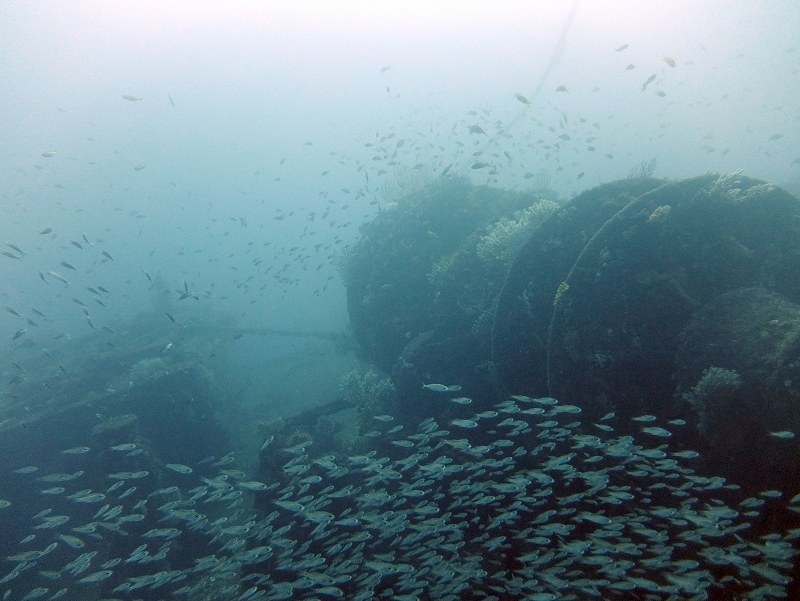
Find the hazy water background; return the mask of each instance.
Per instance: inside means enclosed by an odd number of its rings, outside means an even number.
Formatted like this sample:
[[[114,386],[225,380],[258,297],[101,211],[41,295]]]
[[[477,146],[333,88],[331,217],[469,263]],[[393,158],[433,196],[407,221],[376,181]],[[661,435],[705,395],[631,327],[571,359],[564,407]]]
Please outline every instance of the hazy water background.
[[[2,256],[1,301],[25,316],[0,311],[0,337],[12,352],[19,345],[46,345],[51,336],[90,333],[83,302],[95,327],[114,324],[151,308],[154,292],[144,272],[165,282],[175,316],[225,314],[239,326],[340,331],[347,325],[344,291],[333,263],[338,250],[357,239],[358,228],[396,195],[395,173],[437,173],[448,166],[478,182],[519,189],[544,180],[565,198],[588,187],[620,177],[645,159],[657,158],[659,176],[680,177],[737,170],[800,191],[800,33],[800,6],[790,1],[630,2],[286,2],[4,2],[0,7],[0,198],[3,250],[18,254],[6,241],[26,252],[18,259]],[[308,341],[272,339],[243,348],[249,364],[290,351],[304,353]],[[575,5],[574,20],[554,61],[566,19]],[[107,288],[99,306],[86,286]],[[553,67],[537,98],[532,95],[550,63]],[[176,301],[185,285],[200,298]],[[48,317],[25,324],[34,307]],[[70,280],[69,288],[47,274],[51,270]],[[471,169],[473,162],[486,160],[493,168]],[[533,98],[528,108],[514,94]],[[477,123],[488,135],[468,132]]]
[[[622,177],[649,159],[657,160],[657,177],[678,178],[737,170],[800,192],[800,5],[792,1],[661,1],[620,0],[471,2],[70,2],[13,0],[0,3],[0,251],[0,402],[21,414],[0,417],[0,425],[24,419],[37,389],[43,391],[41,406],[56,413],[68,396],[80,406],[84,395],[65,384],[86,385],[84,419],[107,423],[91,400],[104,391],[120,402],[113,411],[127,412],[125,385],[139,374],[140,395],[161,391],[142,386],[146,375],[198,357],[197,374],[207,374],[214,415],[202,433],[168,415],[171,388],[147,405],[180,437],[163,435],[175,449],[151,455],[148,432],[134,440],[148,463],[183,460],[181,452],[202,451],[224,429],[227,458],[249,478],[264,478],[256,470],[267,421],[335,397],[342,374],[359,365],[355,355],[319,338],[241,335],[253,327],[338,334],[349,328],[344,289],[336,268],[338,253],[358,239],[358,228],[409,190],[443,171],[517,191],[547,185],[565,200],[584,189]],[[40,473],[82,469],[104,483],[109,453],[91,427],[57,451],[37,443],[15,445],[13,465],[4,457],[5,530],[0,527],[4,571],[29,532],[45,537],[27,514],[46,505],[83,521],[72,500],[42,495]],[[19,439],[55,444],[46,435],[61,423],[53,418],[41,429],[16,429]],[[39,565],[63,565],[77,550],[61,537],[59,551]],[[222,324],[226,329],[184,337],[181,323]],[[13,584],[24,591],[43,583],[32,570]],[[155,332],[125,339],[131,321]],[[206,552],[200,546],[182,556],[178,544],[169,561]],[[121,350],[104,357],[94,351],[108,342]],[[111,372],[83,373],[111,358]],[[43,470],[25,473],[23,455]],[[175,354],[161,362],[164,340]],[[204,462],[194,475],[209,475]],[[120,569],[108,587],[124,578]]]

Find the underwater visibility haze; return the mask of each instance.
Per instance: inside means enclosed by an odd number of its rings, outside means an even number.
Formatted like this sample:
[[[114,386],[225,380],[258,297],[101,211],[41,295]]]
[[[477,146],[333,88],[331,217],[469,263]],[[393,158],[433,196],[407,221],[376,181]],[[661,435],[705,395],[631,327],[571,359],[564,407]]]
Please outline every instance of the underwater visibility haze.
[[[267,601],[279,599],[720,600],[800,598],[800,37],[800,6],[791,1],[313,2],[10,2],[0,5],[0,592],[1,601],[143,599]]]

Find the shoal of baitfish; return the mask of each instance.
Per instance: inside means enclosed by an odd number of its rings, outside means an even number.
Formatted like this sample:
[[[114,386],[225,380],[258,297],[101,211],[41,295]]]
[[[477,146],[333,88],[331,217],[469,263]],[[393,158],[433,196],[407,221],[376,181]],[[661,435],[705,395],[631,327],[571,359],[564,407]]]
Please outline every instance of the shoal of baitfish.
[[[598,599],[701,600],[724,591],[726,598],[785,599],[800,528],[759,536],[749,533],[767,503],[782,503],[800,513],[800,495],[787,500],[774,490],[747,497],[723,478],[697,475],[690,464],[699,454],[690,450],[671,451],[663,441],[681,421],[655,425],[653,416],[636,417],[641,435],[615,435],[613,414],[593,424],[580,424],[580,408],[551,399],[514,396],[489,410],[470,414],[467,396],[453,399],[457,415],[443,425],[428,417],[410,434],[389,415],[379,415],[367,439],[372,449],[360,455],[312,455],[312,440],[283,449],[269,439],[261,450],[282,462],[282,475],[272,483],[253,480],[235,468],[233,454],[189,466],[173,462],[164,468],[178,483],[156,489],[154,475],[136,465],[141,449],[134,442],[103,449],[130,461],[130,470],[108,473],[108,487],[101,491],[80,488],[82,472],[41,474],[35,466],[21,466],[9,475],[36,493],[47,508],[2,501],[2,519],[26,523],[28,532],[2,561],[8,567],[0,575],[5,600],[79,598],[89,590],[105,598],[274,600],[281,599],[527,599],[536,601]],[[81,445],[62,452],[89,463],[96,450]],[[263,495],[258,506],[266,510],[254,512],[249,495]]]

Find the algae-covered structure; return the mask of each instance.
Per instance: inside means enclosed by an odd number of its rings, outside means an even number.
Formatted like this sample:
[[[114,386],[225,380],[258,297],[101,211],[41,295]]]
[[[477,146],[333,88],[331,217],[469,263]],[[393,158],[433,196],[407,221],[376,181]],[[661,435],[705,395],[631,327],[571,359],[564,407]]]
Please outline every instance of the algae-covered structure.
[[[395,206],[380,213],[376,219],[362,227],[361,237],[343,259],[343,274],[352,329],[365,358],[392,375],[396,386],[402,390],[416,392],[421,383],[443,378],[470,384],[474,388],[492,390],[493,375],[489,372],[481,373],[481,364],[489,370],[490,338],[496,300],[516,252],[538,225],[558,207],[555,194],[550,191],[508,192],[484,186],[474,186],[464,179],[442,177],[430,186],[399,200]]]
[[[709,446],[708,461],[732,475],[738,473],[714,442],[718,418],[726,423],[725,447],[731,453],[762,457],[751,449],[777,446],[779,458],[749,460],[748,465],[761,468],[759,483],[795,482],[785,470],[777,477],[768,466],[800,456],[786,439],[799,430],[800,383],[794,375],[799,360],[792,337],[797,327],[793,308],[800,300],[800,201],[780,188],[736,173],[669,181],[636,176],[595,187],[560,205],[544,193],[512,194],[451,180],[404,200],[364,228],[361,241],[350,254],[345,275],[353,331],[366,356],[391,375],[400,395],[414,396],[428,382],[458,383],[466,394],[499,399],[508,394],[547,395],[579,405],[591,420],[612,414],[629,418],[644,415],[690,422],[685,439]],[[703,404],[692,391],[712,367],[739,374],[741,384],[729,390],[731,411],[759,415],[758,419],[730,420]]]

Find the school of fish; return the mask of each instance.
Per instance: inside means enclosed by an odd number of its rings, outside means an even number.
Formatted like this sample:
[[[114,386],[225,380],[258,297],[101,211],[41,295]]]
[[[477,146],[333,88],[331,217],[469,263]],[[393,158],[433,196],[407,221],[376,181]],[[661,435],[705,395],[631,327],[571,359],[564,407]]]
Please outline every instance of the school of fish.
[[[19,465],[0,475],[7,486],[0,501],[0,538],[20,533],[0,556],[0,601],[111,599],[329,600],[526,599],[533,601],[604,599],[695,601],[719,598],[786,599],[800,528],[768,530],[762,518],[775,505],[800,514],[800,498],[770,489],[749,497],[724,479],[694,472],[698,451],[665,445],[681,422],[658,423],[653,415],[634,418],[637,435],[617,434],[614,415],[583,424],[578,406],[518,395],[478,413],[457,384],[426,383],[423,387],[451,404],[447,419],[405,423],[397,416],[377,414],[358,454],[317,454],[311,440],[285,447],[269,437],[259,451],[280,466],[278,475],[239,470],[235,453],[188,464],[165,456],[157,470],[147,463],[141,442],[122,442],[101,448],[94,441],[78,440],[58,453],[68,469],[44,473],[37,465]],[[270,301],[307,287],[309,297],[332,295],[340,251],[355,239],[357,226],[431,178],[469,175],[478,184],[574,188],[624,170],[641,157],[617,146],[620,137],[654,141],[693,117],[697,128],[686,147],[717,160],[745,151],[795,169],[800,162],[790,135],[769,118],[752,127],[752,149],[711,120],[745,87],[702,86],[698,98],[684,95],[684,79],[719,80],[720,67],[703,54],[628,58],[635,47],[607,47],[604,66],[619,77],[600,86],[592,80],[551,81],[543,91],[509,89],[492,101],[454,115],[435,98],[404,102],[402,72],[386,64],[374,76],[394,112],[388,124],[354,123],[352,137],[369,134],[359,147],[342,150],[314,140],[287,140],[279,154],[236,166],[249,171],[232,194],[193,195],[194,172],[183,181],[137,144],[120,144],[111,157],[106,143],[89,142],[76,153],[62,137],[37,143],[30,169],[9,175],[1,200],[27,229],[3,244],[0,261],[20,285],[2,290],[11,360],[3,364],[0,427],[12,427],[33,402],[25,394],[39,383],[56,396],[71,376],[72,337],[93,331],[107,347],[122,346],[116,327],[149,292],[163,290],[173,306],[158,312],[169,338],[159,355],[180,349],[188,304],[259,318]],[[179,97],[114,92],[113,101],[133,111],[162,104],[178,114],[184,103]],[[152,195],[147,178],[165,167],[170,215],[134,202]],[[81,177],[89,190],[104,189],[92,219],[80,218]],[[606,106],[625,106],[632,97],[653,121],[647,132],[627,113],[608,112]],[[800,72],[798,53],[781,47],[781,73],[790,85]],[[306,182],[315,203],[300,203],[291,172],[311,164]],[[84,484],[101,466],[114,464],[97,487]],[[770,436],[791,445],[796,433],[777,429]],[[48,204],[39,214],[30,209],[42,196]],[[787,109],[776,103],[763,113],[778,114]],[[574,104],[583,95],[596,100]]]
[[[77,599],[90,588],[105,598],[274,600],[281,599],[534,599],[540,601],[597,599],[704,600],[721,591],[750,599],[784,599],[800,529],[759,535],[753,532],[766,504],[781,502],[800,513],[800,494],[788,500],[775,490],[748,497],[722,478],[698,475],[691,467],[698,454],[690,449],[670,450],[662,441],[670,431],[642,415],[639,436],[615,435],[613,414],[594,424],[581,424],[577,406],[518,395],[476,414],[460,396],[448,424],[425,418],[410,434],[389,415],[375,416],[376,430],[366,438],[371,446],[359,455],[313,455],[312,439],[282,449],[269,439],[262,450],[281,464],[281,474],[263,483],[236,469],[234,454],[207,459],[194,466],[167,463],[161,476],[139,469],[136,443],[124,443],[105,450],[128,460],[130,469],[107,474],[108,488],[95,490],[81,488],[82,471],[39,475],[37,466],[21,466],[4,478],[16,478],[20,488],[38,492],[40,502],[18,507],[8,500],[0,501],[0,511],[28,527],[17,552],[2,558],[5,569],[0,576],[4,600]],[[78,462],[89,462],[98,450],[80,446],[62,451]],[[681,428],[679,421],[664,426]]]

